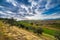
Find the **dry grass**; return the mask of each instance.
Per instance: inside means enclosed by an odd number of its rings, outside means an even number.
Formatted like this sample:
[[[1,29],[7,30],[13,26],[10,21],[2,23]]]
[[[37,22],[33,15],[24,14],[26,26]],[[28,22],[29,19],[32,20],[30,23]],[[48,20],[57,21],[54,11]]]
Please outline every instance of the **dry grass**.
[[[33,34],[35,33],[33,33],[29,32],[21,28],[20,28],[13,26],[9,26],[9,24],[4,24],[1,20],[0,22],[0,40],[41,40],[43,39],[37,36]]]
[[[38,36],[35,34],[24,29],[16,27],[17,26],[9,26],[9,24],[4,24],[1,20],[0,23],[0,40],[52,40],[50,39],[54,40],[54,38],[50,36],[45,34]]]

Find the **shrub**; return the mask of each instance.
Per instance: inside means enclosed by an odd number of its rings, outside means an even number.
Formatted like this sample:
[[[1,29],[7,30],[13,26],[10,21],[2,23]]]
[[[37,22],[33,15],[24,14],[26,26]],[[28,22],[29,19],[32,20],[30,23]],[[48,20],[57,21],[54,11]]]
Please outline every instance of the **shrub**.
[[[29,23],[32,25],[33,25],[33,23]]]
[[[39,24],[36,24],[36,26],[39,26]]]
[[[39,27],[35,29],[35,33],[39,34],[38,35],[43,33],[43,29]]]
[[[57,33],[54,35],[56,39],[57,38],[59,40],[60,40],[60,32],[58,33]]]
[[[20,24],[20,27],[24,28],[25,26],[22,24]]]

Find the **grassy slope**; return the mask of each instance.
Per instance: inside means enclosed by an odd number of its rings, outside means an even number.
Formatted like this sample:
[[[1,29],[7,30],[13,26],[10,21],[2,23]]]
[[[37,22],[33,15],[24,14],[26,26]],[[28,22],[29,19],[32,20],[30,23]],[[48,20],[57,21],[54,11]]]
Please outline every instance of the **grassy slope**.
[[[39,37],[32,33],[20,28],[14,26],[10,26],[7,24],[5,24],[0,21],[0,40],[41,40],[43,39]]]
[[[35,27],[37,23],[39,25],[37,26],[43,27],[45,33],[52,35],[53,35],[57,32],[60,32],[60,19],[56,20],[43,20],[31,21],[31,23],[32,21],[34,25],[35,23]]]
[[[23,29],[13,26],[9,26],[9,24],[4,24],[1,20],[0,22],[0,40],[53,40],[55,39],[51,36],[47,34],[40,35],[39,37],[33,33],[31,32],[26,31],[28,30]]]

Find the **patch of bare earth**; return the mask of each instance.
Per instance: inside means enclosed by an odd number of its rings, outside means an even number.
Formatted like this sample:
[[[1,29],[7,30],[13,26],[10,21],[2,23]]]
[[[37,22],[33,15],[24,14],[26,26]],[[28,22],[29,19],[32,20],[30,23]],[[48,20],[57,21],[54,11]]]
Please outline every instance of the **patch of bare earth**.
[[[43,28],[48,28],[48,29],[60,31],[60,29],[51,27],[45,27]]]

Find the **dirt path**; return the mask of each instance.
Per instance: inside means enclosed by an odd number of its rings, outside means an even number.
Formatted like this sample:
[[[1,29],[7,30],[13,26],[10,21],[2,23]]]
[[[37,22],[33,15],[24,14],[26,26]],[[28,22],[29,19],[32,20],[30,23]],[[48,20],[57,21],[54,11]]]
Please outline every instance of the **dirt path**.
[[[46,40],[56,40],[54,36],[47,34],[43,33],[43,35],[41,37]]]
[[[47,28],[53,30],[60,31],[60,29],[55,28],[51,27],[44,27],[42,28]]]
[[[19,29],[18,27],[15,27],[14,26],[11,28],[13,32],[17,32],[13,34],[12,36],[14,35],[14,36],[18,36],[19,37],[20,35],[23,36],[23,38],[26,38],[26,40],[42,40],[41,38],[35,35],[33,33],[31,33],[25,30],[22,30],[22,28]],[[19,39],[16,37],[16,39]],[[15,34],[15,35],[14,34]],[[19,38],[20,39],[20,38]]]
[[[24,29],[13,26],[14,27],[10,27],[11,31],[10,29],[11,32],[7,35],[10,35],[10,33],[12,37],[17,40],[19,39],[20,40],[24,39],[25,40],[55,40],[53,36],[46,34],[42,33],[44,34],[40,36],[35,35],[35,34]],[[22,38],[21,39],[21,37],[22,37]]]

